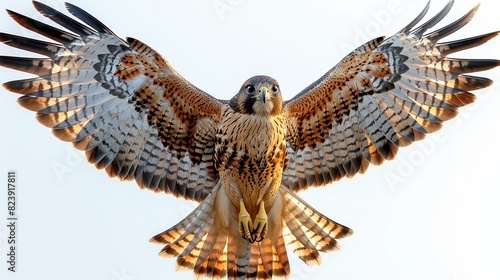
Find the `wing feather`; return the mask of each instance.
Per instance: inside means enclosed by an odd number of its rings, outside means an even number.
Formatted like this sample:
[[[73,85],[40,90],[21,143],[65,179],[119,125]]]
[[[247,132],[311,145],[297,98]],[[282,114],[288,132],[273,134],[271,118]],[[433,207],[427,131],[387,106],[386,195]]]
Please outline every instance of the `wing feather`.
[[[44,4],[34,1],[35,9],[65,29],[60,29],[9,10],[9,15],[19,24],[54,41],[47,42],[4,33],[0,33],[0,41],[10,46],[43,55],[43,58],[0,57],[0,65],[33,74],[39,77],[5,83],[4,88],[23,95],[18,99],[21,106],[37,112],[37,119],[43,124],[53,129],[54,135],[64,141],[71,141],[77,149],[86,151],[87,159],[99,169],[105,169],[110,176],[126,180],[135,179],[141,187],[199,201],[209,194],[218,179],[213,156],[216,127],[225,105],[191,84],[175,71],[164,58],[151,48],[138,40],[130,38],[122,40],[97,19],[74,5],[66,4],[68,11],[82,22],[76,20]]]
[[[291,189],[297,191],[312,186],[319,186],[364,172],[370,163],[377,165],[394,158],[399,147],[406,146],[441,128],[443,122],[456,116],[460,107],[473,102],[475,98],[469,91],[485,88],[493,83],[489,79],[464,74],[491,69],[500,65],[500,61],[492,59],[454,59],[445,57],[454,52],[480,45],[499,34],[495,32],[466,39],[443,43],[437,41],[467,25],[477,11],[478,4],[465,15],[451,24],[423,35],[445,17],[454,3],[450,1],[439,13],[423,24],[414,28],[427,12],[429,5],[408,25],[395,35],[384,40],[379,38],[362,45],[344,58],[338,65],[286,103],[284,109],[287,116],[287,139],[288,165],[283,174],[282,183]]]

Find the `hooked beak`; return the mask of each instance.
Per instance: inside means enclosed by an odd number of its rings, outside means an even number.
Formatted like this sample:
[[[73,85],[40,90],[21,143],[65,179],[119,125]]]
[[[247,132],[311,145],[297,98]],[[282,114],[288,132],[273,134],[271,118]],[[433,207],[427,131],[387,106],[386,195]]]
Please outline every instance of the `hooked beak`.
[[[267,98],[268,88],[265,86],[261,86],[258,91],[257,96],[257,100],[261,100],[265,103]]]

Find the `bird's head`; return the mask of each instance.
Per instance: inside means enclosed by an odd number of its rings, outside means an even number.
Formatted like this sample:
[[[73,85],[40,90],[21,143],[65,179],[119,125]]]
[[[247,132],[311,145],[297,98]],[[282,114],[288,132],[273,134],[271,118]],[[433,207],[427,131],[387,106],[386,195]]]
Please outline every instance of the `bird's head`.
[[[230,101],[230,106],[234,111],[247,114],[256,114],[272,116],[282,113],[283,105],[281,92],[277,81],[271,77],[265,76],[254,76],[243,83],[243,84],[240,90]]]

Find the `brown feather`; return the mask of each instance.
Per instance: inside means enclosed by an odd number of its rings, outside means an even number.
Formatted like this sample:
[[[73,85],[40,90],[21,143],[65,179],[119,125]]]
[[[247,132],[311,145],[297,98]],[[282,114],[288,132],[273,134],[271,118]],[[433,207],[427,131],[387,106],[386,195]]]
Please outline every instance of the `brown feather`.
[[[500,65],[500,61],[492,59],[450,59],[445,56],[457,51],[478,46],[499,34],[496,32],[456,41],[444,43],[437,42],[442,38],[458,30],[469,22],[477,10],[477,6],[460,19],[438,30],[424,34],[447,14],[452,5],[451,1],[441,12],[419,27],[412,28],[424,15],[428,7],[407,27],[397,34],[382,41],[369,42],[356,49],[318,80],[287,102],[284,109],[287,120],[287,138],[288,165],[283,174],[283,183],[295,192],[312,186],[319,186],[366,171],[368,162],[377,165],[396,156],[399,147],[406,146],[441,128],[443,122],[454,118],[458,113],[457,108],[474,102],[474,95],[468,92],[490,86],[492,82],[486,78],[464,75],[470,73],[491,69]]]

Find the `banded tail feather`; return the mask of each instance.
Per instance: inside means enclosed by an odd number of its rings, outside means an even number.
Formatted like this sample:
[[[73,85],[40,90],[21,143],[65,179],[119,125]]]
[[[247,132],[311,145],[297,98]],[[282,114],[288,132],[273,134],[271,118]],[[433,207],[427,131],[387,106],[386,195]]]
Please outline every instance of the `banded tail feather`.
[[[301,199],[294,193],[282,186],[278,192],[285,204],[281,218],[282,226],[276,235],[269,235],[260,242],[252,243],[244,239],[236,232],[222,222],[229,218],[221,215],[231,215],[219,209],[219,195],[224,195],[219,187],[183,220],[171,228],[151,238],[151,242],[165,245],[160,252],[161,257],[177,258],[177,269],[182,270],[186,269],[193,270],[197,277],[213,279],[219,279],[227,276],[230,279],[270,279],[274,277],[287,277],[290,273],[290,266],[286,248],[288,244],[296,255],[307,264],[318,264],[322,261],[319,252],[326,252],[338,249],[337,240],[353,234],[351,229],[333,221],[320,213]]]

